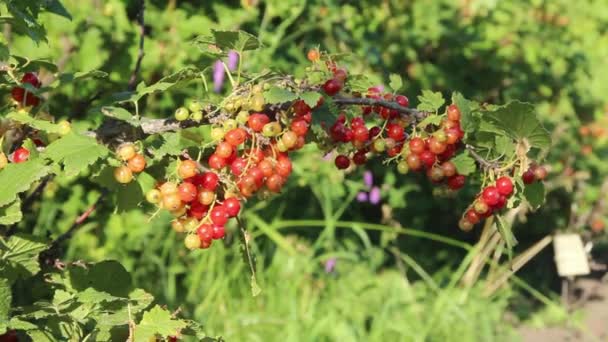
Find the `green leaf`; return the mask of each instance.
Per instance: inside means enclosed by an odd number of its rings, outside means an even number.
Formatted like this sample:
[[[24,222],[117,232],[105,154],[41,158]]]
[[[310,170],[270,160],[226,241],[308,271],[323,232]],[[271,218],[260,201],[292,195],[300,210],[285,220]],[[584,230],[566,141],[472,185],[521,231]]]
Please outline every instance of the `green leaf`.
[[[31,127],[37,130],[43,131],[49,133],[58,133],[61,131],[60,126],[49,121],[44,120],[36,119],[30,116],[27,112],[23,112],[19,111],[20,112],[12,112],[7,115],[7,118],[13,120]]]
[[[49,173],[50,168],[44,164],[43,160],[39,159],[36,159],[21,163],[11,163],[2,170],[0,172],[0,206],[4,206],[12,202],[17,198],[17,194],[27,190],[30,188],[31,184],[40,179]]]
[[[475,104],[474,102],[466,99],[460,93],[456,92],[452,94],[452,103],[456,105],[461,113],[461,117],[460,121],[462,130],[467,133],[475,131],[477,128],[478,122],[478,118],[475,117],[473,111]]]
[[[132,181],[127,184],[123,184],[117,183],[114,177],[114,167],[110,166],[104,165],[96,176],[92,178],[93,181],[101,185],[108,190],[111,197],[110,203],[114,203],[116,206],[115,210],[120,213],[138,208],[138,206],[144,195],[142,191],[142,188],[138,182]]]
[[[46,0],[42,2],[41,1],[41,6],[47,11],[64,17],[70,20],[72,20],[72,18],[67,9],[63,6],[59,0]]]
[[[273,86],[264,92],[264,96],[266,103],[271,104],[277,104],[289,102],[297,99],[298,97],[296,94],[286,89],[274,86]]]
[[[395,92],[399,91],[403,86],[403,82],[401,76],[397,74],[391,74],[389,77],[390,82],[389,83],[390,88]]]
[[[137,118],[124,108],[106,106],[101,108],[101,112],[105,115],[112,118],[119,120],[124,121],[132,125],[133,126],[138,127],[142,124]]]
[[[155,160],[159,160],[168,155],[178,155],[182,154],[183,150],[190,147],[194,147],[199,146],[199,143],[183,136],[181,132],[169,132],[161,134],[162,139],[159,146],[151,151]]]
[[[11,306],[12,298],[11,284],[9,283],[8,279],[0,278],[0,327],[6,324],[9,318],[9,314]]]
[[[104,78],[108,77],[108,73],[98,70],[92,70],[85,72],[67,73],[63,73],[59,75],[57,79],[50,85],[53,87],[59,87],[65,85],[82,80],[93,78]]]
[[[466,150],[456,156],[450,160],[456,167],[458,173],[465,176],[470,174],[476,171],[476,166],[475,161],[472,157],[471,158]]]
[[[153,337],[157,335],[164,337],[175,335],[179,335],[179,332],[187,326],[185,321],[173,319],[170,312],[156,305],[150,310],[144,313],[143,317],[140,323],[135,326],[134,331],[134,342],[148,342]]]
[[[87,269],[81,268],[69,268],[69,282],[72,288],[76,291],[81,292],[89,288],[91,288],[99,292],[104,292],[112,296],[127,298],[132,289],[132,283],[131,276],[121,264],[116,261],[108,260],[94,264]],[[92,291],[89,295],[94,295]]]
[[[260,41],[253,35],[243,31],[226,31],[212,30],[213,40],[213,44],[219,48],[225,51],[231,50],[235,50],[241,52],[249,50],[254,50],[260,47]]]
[[[531,147],[546,148],[550,146],[550,136],[547,130],[542,126],[535,113],[534,105],[517,101],[513,101],[503,106],[499,106],[491,110],[481,111],[483,121],[480,129],[506,135],[519,142],[527,142]]]
[[[495,146],[496,152],[500,155],[502,155],[508,158],[514,155],[515,151],[515,145],[512,139],[507,136],[503,135],[498,135],[496,136],[495,137]]]
[[[524,196],[530,205],[533,209],[537,209],[539,207],[544,203],[545,199],[545,190],[543,182],[535,182],[531,184],[525,185],[524,192]]]
[[[507,252],[510,259],[512,255],[512,250],[514,246],[518,243],[513,234],[512,228],[500,215],[496,215],[496,222],[497,228],[502,237],[506,244],[507,248]]]
[[[81,135],[75,133],[71,133],[50,144],[46,149],[42,155],[52,160],[56,163],[63,163],[65,171],[68,175],[73,175],[77,174],[99,159],[106,156],[109,151],[105,146],[98,144],[94,138]]]
[[[317,104],[322,95],[318,92],[308,91],[310,92],[305,92],[299,95],[299,98],[305,102],[309,107],[314,108]]]
[[[7,45],[3,43],[0,42],[0,61],[7,61],[10,56],[10,52]]]
[[[0,254],[0,258],[3,262],[0,265],[0,275],[12,281],[19,277],[30,277],[36,274],[40,269],[38,261],[38,257],[39,253],[46,249],[47,245],[41,238],[23,234],[16,234],[9,238]]]
[[[442,118],[441,116],[437,115],[429,115],[419,123],[418,122],[417,127],[423,129],[429,125],[433,125],[437,126],[441,124]]]
[[[444,98],[440,92],[433,92],[429,90],[423,90],[421,95],[418,96],[419,104],[417,107],[418,110],[429,112],[436,112],[445,102]]]
[[[0,208],[0,225],[10,225],[15,223],[21,221],[22,217],[21,206],[21,200],[16,200],[16,201],[4,207]]]

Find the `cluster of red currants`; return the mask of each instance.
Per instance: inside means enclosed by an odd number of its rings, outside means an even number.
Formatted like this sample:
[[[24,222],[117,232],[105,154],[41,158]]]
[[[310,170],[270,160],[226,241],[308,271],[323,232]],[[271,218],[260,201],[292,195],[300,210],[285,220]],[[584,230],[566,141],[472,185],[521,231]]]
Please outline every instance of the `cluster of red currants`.
[[[513,194],[514,187],[511,177],[503,176],[496,180],[495,184],[487,186],[482,190],[473,203],[467,210],[459,222],[459,227],[464,231],[470,231],[475,224],[479,223],[482,219],[490,216],[494,213],[504,208],[508,200]]]
[[[116,153],[118,157],[124,164],[114,169],[114,176],[117,182],[124,184],[130,183],[133,179],[133,173],[140,173],[145,169],[146,165],[145,157],[140,153],[138,153],[137,148],[133,143],[125,143],[118,147]]]
[[[532,164],[529,168],[529,169],[524,172],[522,176],[522,179],[525,184],[531,184],[537,181],[541,181],[545,179],[547,175],[547,170],[543,166],[535,164]]]
[[[24,162],[28,160],[30,156],[30,151],[24,147],[19,147],[13,152],[12,157],[11,159],[13,163],[20,163]],[[9,160],[4,152],[0,152],[0,169],[2,169],[8,165],[9,161]]]
[[[181,179],[180,183],[170,181],[162,183],[155,189],[150,190],[146,195],[147,201],[171,212],[176,218],[172,223],[172,228],[178,233],[188,232],[184,242],[187,248],[191,249],[204,248],[209,248],[213,240],[222,239],[225,235],[225,226],[229,219],[238,215],[241,205],[235,194],[220,191],[220,179],[217,173],[212,171],[200,172],[200,168],[197,162],[192,160],[184,160],[179,163],[177,171],[178,175]]]
[[[24,106],[36,106],[40,103],[40,99],[32,93],[27,91],[24,87],[13,87],[11,94],[13,99],[20,104]],[[28,72],[23,75],[21,82],[23,84],[27,83],[36,88],[41,88],[41,83],[36,74],[31,72]]]

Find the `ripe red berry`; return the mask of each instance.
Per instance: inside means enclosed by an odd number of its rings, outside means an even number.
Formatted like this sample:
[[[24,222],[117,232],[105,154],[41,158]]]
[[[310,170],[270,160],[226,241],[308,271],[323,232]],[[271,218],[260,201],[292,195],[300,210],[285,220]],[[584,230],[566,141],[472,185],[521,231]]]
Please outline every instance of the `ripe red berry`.
[[[191,201],[190,207],[187,212],[188,217],[193,217],[199,220],[203,218],[207,213],[208,209],[208,205],[204,205],[197,201],[193,201],[192,203]]]
[[[230,168],[231,172],[236,176],[240,176],[246,167],[248,163],[246,159],[239,157],[238,157],[231,163]]]
[[[433,166],[436,160],[436,156],[432,152],[428,150],[424,150],[421,154],[420,152],[420,159],[425,167],[429,168]]]
[[[222,225],[222,226],[226,224],[229,218],[229,215],[226,209],[226,208],[221,205],[217,205],[211,210],[210,214],[210,218],[213,223],[213,224],[218,225]]]
[[[366,163],[367,161],[367,159],[365,151],[356,151],[358,152],[354,153],[352,160],[357,165],[361,165]]]
[[[448,187],[453,190],[458,190],[465,186],[466,177],[462,175],[456,175],[451,177],[450,177],[447,182]]]
[[[225,159],[214,153],[209,157],[208,162],[209,166],[213,169],[219,170],[226,166],[227,163]]]
[[[284,181],[283,177],[278,174],[274,174],[267,178],[266,182],[266,186],[268,190],[272,192],[279,193],[284,183]]]
[[[290,126],[291,130],[299,136],[305,136],[307,133],[309,128],[308,124],[305,120],[301,119],[295,119],[297,120],[293,120]]]
[[[350,165],[350,160],[347,156],[343,155],[338,155],[335,159],[335,164],[338,169],[345,169],[349,167]]]
[[[491,207],[494,209],[501,209],[505,206],[507,201],[506,196],[500,194],[498,202],[493,206]]]
[[[281,176],[285,178],[287,177],[291,174],[292,170],[292,164],[289,158],[284,156],[280,156],[277,158],[277,162],[275,166],[275,172]]]
[[[12,158],[14,163],[20,163],[24,162],[28,160],[30,155],[30,151],[27,149],[23,147],[19,147],[14,151],[13,156]]]
[[[293,106],[294,111],[297,116],[302,116],[310,112],[312,110],[311,109],[303,100],[299,100],[295,102]]]
[[[202,187],[206,189],[211,191],[215,191],[219,183],[219,178],[217,174],[213,172],[204,172],[202,176],[202,181],[201,183]]]
[[[455,144],[460,140],[460,134],[458,130],[454,128],[450,128],[445,130],[446,139],[446,143],[450,145]]]
[[[439,167],[433,167],[427,170],[427,177],[432,181],[436,183],[441,182],[442,179],[443,181],[444,175],[443,170]]]
[[[233,146],[230,144],[226,142],[220,142],[217,146],[216,145],[215,154],[222,158],[229,158],[232,154],[233,150]]]
[[[215,240],[221,239],[225,237],[225,227],[222,225],[213,225],[212,230],[212,238]]]
[[[241,208],[241,204],[237,198],[232,197],[230,198],[225,199],[222,205],[226,210],[227,211],[229,216],[233,217],[237,216]]]
[[[209,224],[205,223],[206,224],[202,224],[197,228],[196,232],[201,242],[207,241],[207,242],[212,240],[213,238],[213,226]]]
[[[465,216],[466,220],[473,224],[474,225],[478,223],[479,223],[480,219],[479,215],[472,209],[470,209],[466,212]]]
[[[240,145],[241,144],[246,140],[247,136],[247,135],[246,131],[240,128],[236,128],[227,132],[224,137],[225,141],[231,145],[235,147]]]
[[[454,104],[451,105],[447,107],[447,114],[448,120],[453,121],[455,122],[460,120],[461,116],[461,113],[458,107]]]
[[[371,128],[370,127],[369,134],[370,139],[371,139],[375,138],[379,136],[381,132],[381,128],[377,126],[375,126]]]
[[[187,203],[191,202],[195,199],[196,199],[198,193],[195,185],[189,182],[182,182],[178,187],[178,193],[182,202],[186,202]]]
[[[541,166],[537,166],[533,171],[536,179],[537,180],[541,181],[545,179],[547,175],[547,171],[545,167]]]
[[[25,95],[25,89],[20,87],[14,87],[11,92],[11,95],[14,100],[20,103],[22,103],[24,99]]]
[[[320,54],[318,50],[316,49],[310,49],[307,54],[307,58],[309,61],[314,62],[318,61],[320,58]]]
[[[488,186],[483,190],[482,194],[482,198],[484,202],[490,206],[494,206],[499,203],[500,199],[500,194],[495,186]]]
[[[404,107],[408,107],[409,105],[409,100],[406,96],[402,95],[397,95],[395,98],[396,102],[401,106]]]
[[[536,179],[535,175],[533,170],[529,169],[523,173],[522,178],[522,179],[525,184],[529,184],[533,183]]]
[[[387,134],[388,136],[396,141],[400,141],[404,139],[405,137],[405,132],[403,127],[397,124],[393,123],[387,125]]]
[[[334,79],[343,84],[345,81],[347,77],[347,73],[345,69],[339,68],[334,71]]]
[[[40,80],[39,79],[35,73],[31,72],[26,72],[28,73],[25,73],[21,80],[22,83],[28,83],[35,87],[36,88],[40,88],[41,84]]]
[[[332,96],[336,95],[341,89],[342,87],[342,83],[335,79],[331,79],[327,81],[323,84],[323,89],[327,95]]]
[[[266,159],[264,159],[258,163],[257,167],[261,170],[264,177],[270,177],[273,173],[274,172],[273,169],[274,169],[273,164],[270,160]]]
[[[365,126],[358,126],[353,129],[353,139],[356,141],[362,142],[366,142],[370,139],[369,131]]]
[[[270,119],[266,114],[260,113],[254,113],[249,116],[249,117],[247,121],[248,126],[254,131],[257,132],[261,132],[264,126],[268,123],[269,123]]]
[[[505,176],[498,178],[496,182],[496,187],[498,191],[501,195],[508,196],[512,195],[513,189],[513,184],[510,178]]]
[[[413,154],[418,154],[422,153],[425,149],[425,144],[424,140],[418,137],[417,137],[410,139],[409,144],[410,152],[415,153]]]

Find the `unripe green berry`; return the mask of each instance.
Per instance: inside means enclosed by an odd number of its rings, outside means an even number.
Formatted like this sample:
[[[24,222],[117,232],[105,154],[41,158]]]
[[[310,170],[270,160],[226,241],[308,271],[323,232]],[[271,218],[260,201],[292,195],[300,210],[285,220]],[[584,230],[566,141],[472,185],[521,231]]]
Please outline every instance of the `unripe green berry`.
[[[188,110],[184,107],[179,107],[175,112],[175,119],[178,121],[182,121],[187,120],[190,114]]]

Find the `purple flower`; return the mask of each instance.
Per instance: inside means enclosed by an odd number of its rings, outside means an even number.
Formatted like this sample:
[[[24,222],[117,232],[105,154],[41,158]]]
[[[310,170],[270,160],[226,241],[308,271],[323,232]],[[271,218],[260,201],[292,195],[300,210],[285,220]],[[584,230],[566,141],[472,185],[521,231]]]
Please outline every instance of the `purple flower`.
[[[369,202],[374,205],[376,205],[381,201],[381,197],[380,188],[374,186],[369,193]]]
[[[228,53],[228,61],[227,65],[229,70],[233,71],[237,68],[239,60],[239,56],[237,52],[233,50]]]
[[[332,273],[336,265],[337,261],[335,258],[329,258],[325,263],[325,272],[327,273]]]
[[[368,202],[371,204],[376,205],[380,203],[381,199],[381,192],[379,186],[374,186],[373,179],[373,173],[368,170],[363,173],[363,181],[365,186],[369,192],[365,191],[362,191],[357,194],[356,199],[359,202]]]
[[[219,60],[215,62],[213,69],[213,75],[214,91],[217,93],[221,92],[223,85],[225,77],[225,73],[222,61],[220,60]]]
[[[365,186],[369,189],[370,188],[373,186],[373,173],[370,171],[368,170],[364,172],[363,178]]]

